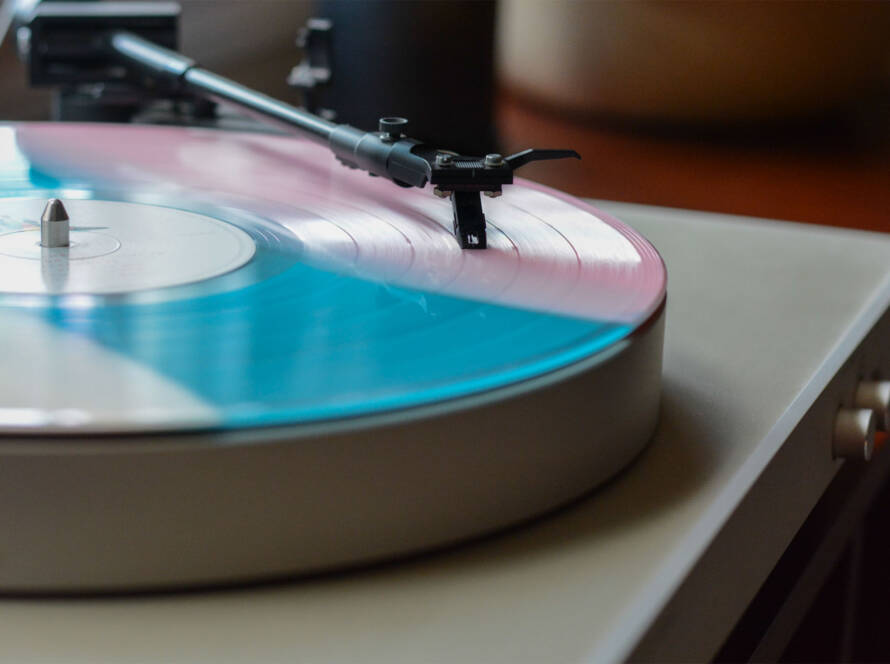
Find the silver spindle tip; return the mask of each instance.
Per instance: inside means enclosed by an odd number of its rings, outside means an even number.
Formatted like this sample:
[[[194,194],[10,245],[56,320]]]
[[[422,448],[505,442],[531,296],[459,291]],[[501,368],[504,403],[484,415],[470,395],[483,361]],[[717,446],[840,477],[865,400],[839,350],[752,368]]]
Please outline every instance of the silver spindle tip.
[[[41,218],[41,245],[45,247],[65,247],[69,246],[69,217],[65,208],[61,200],[57,199],[50,199],[47,203]]]
[[[69,217],[65,208],[61,200],[57,199],[49,199],[45,207],[41,220],[44,221],[51,222],[68,221]]]

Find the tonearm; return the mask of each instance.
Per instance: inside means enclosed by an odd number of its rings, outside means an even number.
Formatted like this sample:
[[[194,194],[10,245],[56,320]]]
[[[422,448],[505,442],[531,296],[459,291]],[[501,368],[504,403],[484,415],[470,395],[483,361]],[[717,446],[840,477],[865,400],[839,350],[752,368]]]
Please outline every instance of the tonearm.
[[[176,50],[179,7],[174,3],[134,2],[42,2],[37,6],[27,26],[19,29],[20,50],[27,60],[32,86],[67,86],[91,84],[129,84],[153,96],[194,96],[237,108],[260,119],[297,132],[314,141],[328,145],[341,163],[388,179],[402,187],[423,187],[431,183],[435,194],[452,200],[454,233],[463,249],[482,249],[486,247],[486,223],[480,196],[499,197],[505,185],[512,184],[514,171],[529,162],[579,156],[576,151],[528,149],[506,157],[500,155],[468,156],[437,148],[407,136],[408,120],[398,117],[381,117],[377,131],[367,132],[345,124],[337,124],[319,116],[263,94],[207,70]]]

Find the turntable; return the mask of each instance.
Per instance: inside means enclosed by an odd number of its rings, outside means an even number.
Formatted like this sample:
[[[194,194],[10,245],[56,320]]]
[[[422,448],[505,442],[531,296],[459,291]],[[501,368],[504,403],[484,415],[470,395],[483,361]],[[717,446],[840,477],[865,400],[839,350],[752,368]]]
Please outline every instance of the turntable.
[[[188,653],[218,661],[318,659],[378,661],[656,660],[712,657],[839,471],[860,473],[869,492],[890,473],[890,457],[874,452],[875,428],[888,426],[890,243],[881,236],[615,203],[591,204],[513,176],[529,159],[574,157],[570,149],[466,156],[413,139],[406,120],[389,116],[371,133],[345,127],[224,80],[175,52],[175,6],[45,2],[28,27],[32,82],[56,86],[99,81],[115,104],[135,89],[187,116],[190,126],[29,122],[0,126],[0,337],[7,352],[0,374],[0,586],[4,649],[9,658],[159,660]],[[236,122],[207,123],[207,99],[275,122],[285,133]],[[671,273],[671,308],[666,307],[666,265],[647,237],[663,251]],[[794,582],[804,590],[817,575],[808,566]]]
[[[33,85],[123,83],[183,102],[204,99],[240,108],[292,130],[295,135],[123,124],[36,123],[0,127],[0,329],[9,354],[0,385],[1,523],[15,535],[0,567],[0,589],[19,592],[126,591],[240,582],[355,566],[447,545],[529,519],[579,497],[629,463],[647,442],[657,422],[666,277],[661,258],[643,237],[616,219],[560,192],[513,179],[513,172],[530,161],[579,156],[570,150],[528,150],[512,155],[464,156],[411,139],[404,118],[381,118],[377,131],[363,132],[277,101],[213,74],[173,50],[176,11],[166,4],[42,3],[29,24],[29,72]]]

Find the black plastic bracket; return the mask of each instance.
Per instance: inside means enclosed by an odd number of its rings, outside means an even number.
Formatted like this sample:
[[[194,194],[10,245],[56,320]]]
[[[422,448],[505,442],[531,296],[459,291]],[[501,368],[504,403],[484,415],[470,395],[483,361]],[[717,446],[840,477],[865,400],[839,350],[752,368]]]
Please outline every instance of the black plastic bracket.
[[[412,150],[425,159],[429,167],[429,181],[434,187],[434,193],[443,197],[452,197],[454,235],[463,249],[487,249],[486,221],[481,202],[481,194],[494,198],[501,195],[505,185],[512,184],[514,170],[533,161],[580,157],[577,152],[570,150],[550,150],[528,149],[507,157],[495,154],[478,157],[458,155],[441,151],[432,151],[419,143]]]

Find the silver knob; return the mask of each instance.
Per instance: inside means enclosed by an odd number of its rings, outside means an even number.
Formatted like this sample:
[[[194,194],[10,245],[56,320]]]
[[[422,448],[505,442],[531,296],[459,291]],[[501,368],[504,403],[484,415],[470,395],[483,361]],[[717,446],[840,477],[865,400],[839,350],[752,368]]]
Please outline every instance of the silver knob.
[[[873,410],[877,417],[877,428],[882,431],[887,431],[890,426],[890,381],[863,381],[858,385],[854,398],[854,405],[858,408],[865,408]]]
[[[835,417],[832,448],[833,456],[838,458],[855,459],[869,461],[873,453],[877,419],[873,410],[865,408],[841,408]]]

